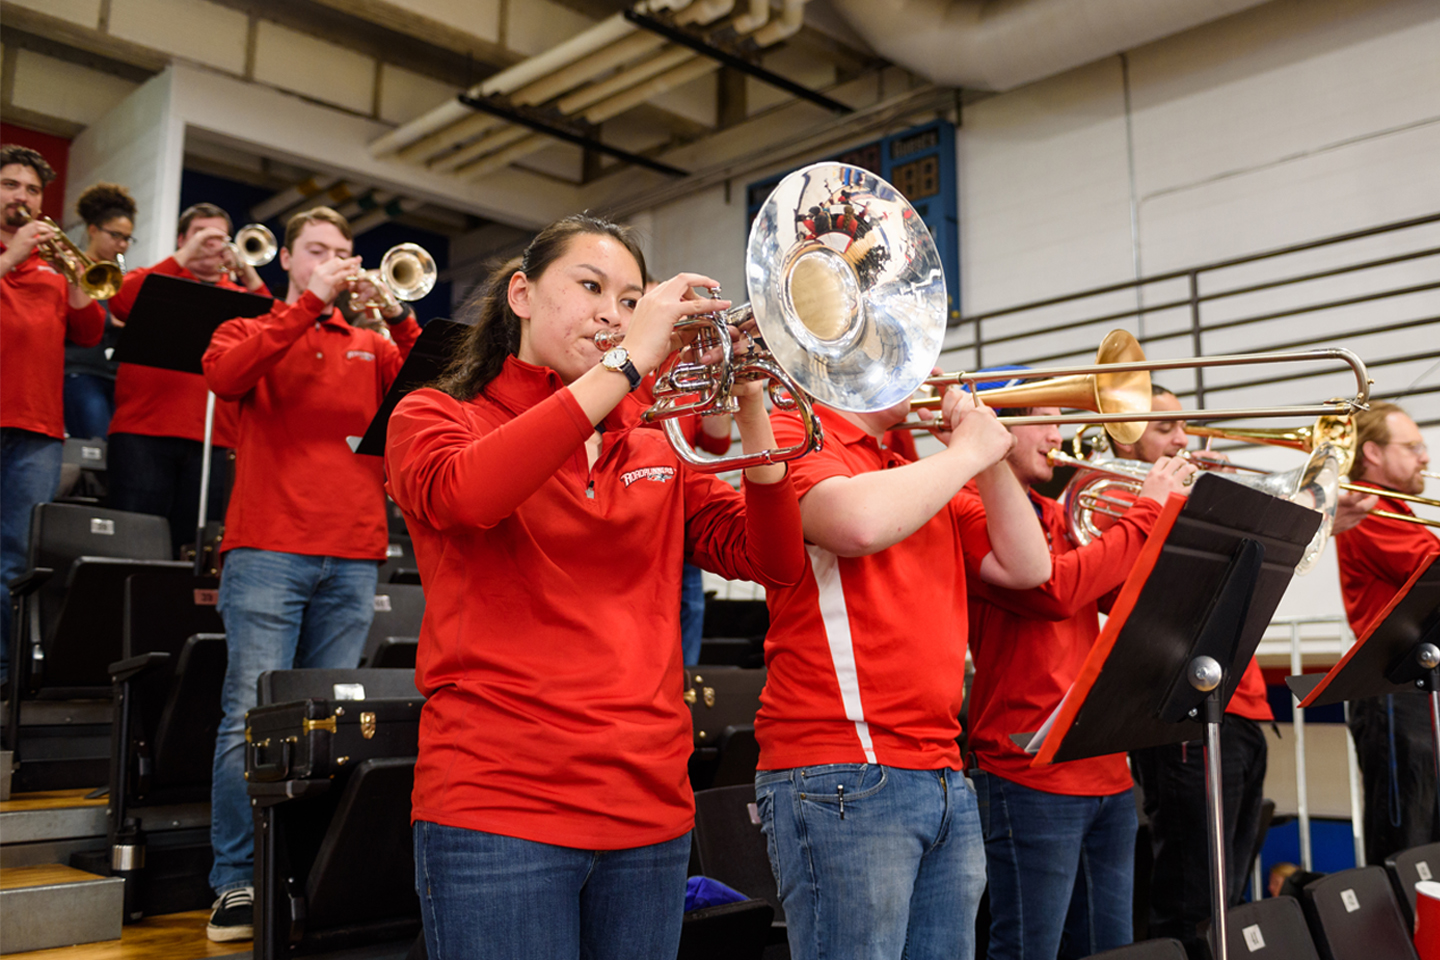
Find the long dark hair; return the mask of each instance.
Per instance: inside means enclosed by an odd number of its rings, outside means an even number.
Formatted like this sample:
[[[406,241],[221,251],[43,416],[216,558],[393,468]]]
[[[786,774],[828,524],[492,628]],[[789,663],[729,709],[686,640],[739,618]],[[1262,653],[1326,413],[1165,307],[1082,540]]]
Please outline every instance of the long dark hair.
[[[521,271],[532,282],[538,280],[553,262],[565,254],[572,240],[583,235],[607,236],[622,244],[634,257],[642,277],[647,276],[644,258],[634,229],[586,214],[577,214],[556,221],[537,234],[521,256],[510,259],[491,273],[462,307],[457,318],[472,324],[460,341],[447,367],[432,387],[461,400],[470,400],[479,394],[501,371],[507,356],[517,355],[520,345],[521,321],[508,304],[508,286],[514,274]]]

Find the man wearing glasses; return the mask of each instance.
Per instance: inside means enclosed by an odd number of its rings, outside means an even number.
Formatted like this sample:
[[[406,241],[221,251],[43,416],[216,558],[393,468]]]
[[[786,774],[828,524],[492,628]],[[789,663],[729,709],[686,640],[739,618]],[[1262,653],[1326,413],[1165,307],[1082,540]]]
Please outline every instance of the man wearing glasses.
[[[1440,828],[1436,822],[1436,777],[1428,697],[1417,695],[1398,695],[1351,701],[1349,725],[1357,746],[1365,796],[1364,826],[1367,862],[1377,864],[1396,852],[1440,838]],[[1355,635],[1362,636],[1427,554],[1440,550],[1440,539],[1423,524],[1371,515],[1336,536],[1341,587],[1348,620]],[[1369,410],[1356,414],[1357,448],[1351,474],[1353,482],[1374,489],[1377,509],[1413,517],[1408,503],[1387,495],[1393,492],[1422,495],[1429,455],[1417,425],[1397,404],[1372,401]]]

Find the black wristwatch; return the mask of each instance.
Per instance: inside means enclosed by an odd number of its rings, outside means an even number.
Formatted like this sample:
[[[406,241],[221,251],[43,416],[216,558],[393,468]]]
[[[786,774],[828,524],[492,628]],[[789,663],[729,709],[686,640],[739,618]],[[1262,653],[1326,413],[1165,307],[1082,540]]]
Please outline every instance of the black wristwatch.
[[[606,369],[624,374],[629,383],[629,389],[633,391],[641,382],[642,378],[629,356],[628,352],[624,346],[618,346],[609,350],[603,355],[602,364]]]

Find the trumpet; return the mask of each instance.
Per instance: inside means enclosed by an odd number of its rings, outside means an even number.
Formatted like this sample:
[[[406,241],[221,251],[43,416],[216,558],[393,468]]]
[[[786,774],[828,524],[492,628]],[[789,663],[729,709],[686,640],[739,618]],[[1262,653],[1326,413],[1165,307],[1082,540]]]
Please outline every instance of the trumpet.
[[[1226,355],[1172,360],[1147,360],[1134,337],[1122,330],[1114,330],[1102,342],[1094,365],[1050,368],[1022,371],[1027,378],[1045,378],[1036,382],[985,391],[984,400],[991,407],[1055,406],[1095,411],[1091,414],[1044,416],[1009,416],[997,418],[1005,424],[1100,424],[1119,443],[1135,443],[1149,421],[1178,419],[1177,412],[1150,410],[1149,371],[1295,362],[1339,362],[1348,366],[1356,379],[1355,397],[1333,399],[1314,405],[1186,411],[1186,420],[1221,420],[1297,416],[1344,416],[1367,407],[1371,383],[1367,369],[1358,356],[1345,348],[1321,348],[1300,351]],[[940,374],[924,381],[930,388],[1014,379],[1015,371]],[[913,399],[912,409],[939,407],[943,400],[938,395]],[[937,421],[907,420],[899,426],[908,429],[936,430]],[[1126,376],[1143,373],[1143,378]]]
[[[77,286],[89,297],[96,300],[108,300],[118,292],[123,281],[123,269],[111,261],[95,261],[77,247],[51,218],[32,214],[26,207],[20,206],[18,210],[27,222],[37,220],[54,230],[54,237],[37,245],[38,254],[71,284]]]
[[[369,314],[372,320],[380,323],[384,310],[398,306],[398,301],[416,301],[427,295],[434,287],[439,272],[434,259],[423,247],[413,243],[401,243],[386,252],[379,267],[351,276],[348,280],[352,293],[352,309]],[[370,283],[375,292],[362,301],[354,296],[363,280]]]
[[[654,405],[642,414],[645,422],[660,422],[681,460],[705,473],[787,461],[821,448],[824,433],[812,406],[816,401],[849,412],[883,411],[912,395],[938,359],[945,329],[946,296],[943,266],[929,232],[906,199],[891,184],[860,168],[837,163],[818,163],[791,173],[778,184],[757,213],[748,238],[746,273],[751,302],[675,322],[675,330],[693,332],[695,357],[718,350],[721,359],[712,365],[682,359],[656,378]],[[766,380],[772,404],[799,415],[805,435],[791,447],[716,458],[702,457],[687,444],[677,417],[733,412],[735,381]],[[744,327],[752,318],[759,333],[751,350],[738,357],[733,348],[730,326]],[[595,339],[602,350],[619,342],[622,336],[604,330]]]
[[[278,243],[272,231],[261,223],[251,223],[237,231],[233,239],[225,244],[232,261],[230,269],[233,280],[240,282],[242,263],[254,267],[263,266],[273,261],[278,251]]]
[[[1350,418],[1321,417],[1314,425],[1292,429],[1225,429],[1209,427],[1186,427],[1186,433],[1211,439],[1225,439],[1257,444],[1287,447],[1311,454],[1324,443],[1339,443],[1348,455],[1341,466],[1340,473],[1349,475],[1355,453],[1355,428]],[[1378,491],[1374,488],[1341,480],[1338,489],[1368,494],[1379,492],[1386,497],[1430,507],[1440,507],[1440,500],[1396,491]],[[1427,526],[1440,528],[1440,521],[1384,510],[1371,510],[1371,515]],[[1437,479],[1440,475],[1422,471],[1422,476]]]

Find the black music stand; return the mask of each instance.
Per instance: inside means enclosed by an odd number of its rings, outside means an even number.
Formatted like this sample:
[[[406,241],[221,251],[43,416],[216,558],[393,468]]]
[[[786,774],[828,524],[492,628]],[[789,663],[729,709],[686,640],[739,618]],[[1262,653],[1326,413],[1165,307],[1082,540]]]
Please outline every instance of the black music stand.
[[[1207,808],[1212,906],[1220,960],[1227,960],[1225,916],[1227,896],[1221,784],[1220,728],[1223,712],[1322,518],[1318,512],[1209,475],[1201,475],[1187,500],[1172,499],[1155,525],[1075,683],[1040,735],[1021,745],[1037,751],[1036,766],[1205,737]]]
[[[247,293],[153,272],[145,277],[122,332],[114,354],[115,361],[203,375],[202,358],[217,327],[232,318],[261,316],[271,311],[275,302],[271,297]],[[212,391],[207,395],[197,527],[195,574],[199,576],[203,562],[202,546],[208,506],[208,490],[211,467],[211,447],[216,397]]]
[[[432,319],[426,324],[363,436],[346,438],[353,452],[362,455],[384,456],[384,452],[389,418],[400,401],[411,391],[438,379],[449,361],[460,336],[467,330],[469,325],[448,319]]]
[[[1437,771],[1440,771],[1440,551],[1421,557],[1410,577],[1348,653],[1328,673],[1291,676],[1285,679],[1301,708],[1391,694],[1429,694]]]

